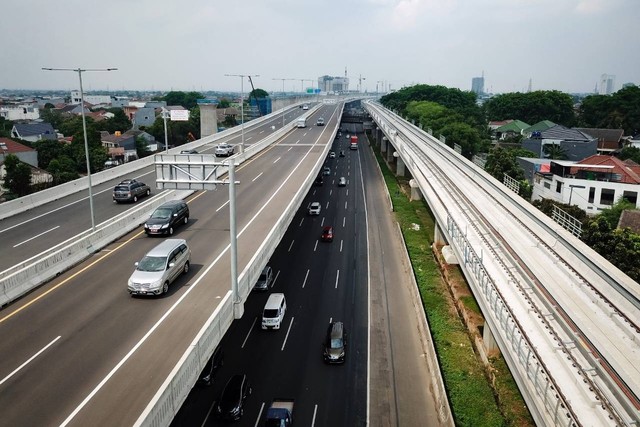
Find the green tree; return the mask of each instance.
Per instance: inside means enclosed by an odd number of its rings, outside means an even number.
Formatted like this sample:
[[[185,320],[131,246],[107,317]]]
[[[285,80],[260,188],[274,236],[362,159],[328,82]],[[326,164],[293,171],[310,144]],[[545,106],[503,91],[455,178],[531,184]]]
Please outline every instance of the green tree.
[[[149,149],[147,141],[141,136],[139,136],[135,138],[136,151],[138,158],[143,158],[148,156],[152,153]]]
[[[262,89],[258,88],[254,90],[252,90],[249,94],[248,99],[252,98],[250,97],[259,98],[265,98],[269,96],[268,92]]]
[[[570,95],[557,91],[536,91],[528,93],[508,93],[496,96],[484,103],[483,108],[488,120],[518,119],[530,124],[534,124],[543,120],[548,120],[568,126],[572,126],[575,122],[575,115],[573,107],[573,100]]]
[[[31,192],[31,168],[27,164],[20,161],[18,157],[12,154],[8,154],[5,159],[4,163],[6,172],[4,182],[5,180],[5,185],[9,190],[12,193],[20,197],[27,195]]]
[[[40,116],[44,122],[51,124],[54,129],[59,129],[60,126],[65,120],[61,112],[53,108],[48,108],[46,107],[40,111]],[[51,105],[50,103],[45,105]]]
[[[9,138],[11,134],[11,131],[13,127],[13,122],[8,120],[3,117],[0,117],[0,137],[4,137]]]
[[[196,106],[190,110],[189,120],[185,122],[167,120],[167,138],[170,146],[179,146],[189,141],[189,132],[197,139],[200,138],[200,112],[199,107]],[[162,146],[164,143],[165,134],[164,129],[164,122],[162,118],[158,117],[155,121],[153,125],[146,129],[146,131],[153,135],[158,141],[162,141]]]
[[[453,148],[454,144],[460,145],[462,151],[462,155],[469,158],[481,151],[482,145],[482,141],[479,132],[471,126],[465,123],[459,122],[455,122],[444,126],[440,131],[446,138],[446,144]]]
[[[509,150],[499,147],[494,147],[488,154],[485,165],[485,171],[502,183],[505,174],[516,180],[520,181],[524,179],[524,172],[522,168],[516,160],[516,155],[514,155],[513,150]]]
[[[197,92],[193,92],[171,91],[162,98],[166,101],[167,105],[180,105],[189,110],[197,106],[197,100],[206,98],[203,95]]]
[[[53,184],[58,185],[79,178],[78,169],[76,162],[73,159],[66,155],[61,155],[61,156],[49,162],[47,170],[53,177]]]
[[[219,102],[217,108],[229,108],[231,104],[230,105],[230,101],[226,98],[222,98]]]
[[[115,115],[114,117],[106,119],[96,123],[96,129],[99,130],[107,131],[113,135],[117,130],[123,133],[132,128],[132,123],[124,112],[124,110],[120,108],[112,108],[107,111]]]
[[[622,160],[626,160],[628,159],[633,161],[636,163],[640,164],[640,148],[628,146],[622,149],[618,157]]]
[[[47,169],[51,161],[63,155],[65,152],[66,145],[63,144],[56,140],[41,140],[34,143],[34,147],[38,154],[38,166],[43,169]]]
[[[608,128],[622,128],[627,135],[634,135],[640,132],[640,87],[636,86],[629,86],[618,91],[611,95],[591,95],[584,98],[581,103],[579,109],[579,120],[581,125],[585,127]]]
[[[566,160],[568,156],[566,150],[559,145],[555,144],[544,144],[543,147],[543,152],[545,153],[545,157],[549,159],[556,160]]]
[[[612,229],[616,228],[623,211],[628,210],[635,210],[635,204],[630,202],[623,198],[621,198],[608,208],[601,211],[598,216],[606,220]]]

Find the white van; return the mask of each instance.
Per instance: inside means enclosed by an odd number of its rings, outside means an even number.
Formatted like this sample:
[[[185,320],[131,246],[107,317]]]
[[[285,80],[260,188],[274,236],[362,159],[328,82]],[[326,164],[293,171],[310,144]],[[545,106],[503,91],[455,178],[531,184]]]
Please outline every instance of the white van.
[[[306,126],[306,118],[298,118],[296,123],[296,127],[299,128],[305,128]]]
[[[280,329],[286,310],[286,301],[283,293],[274,293],[269,296],[264,308],[262,319],[262,329]]]

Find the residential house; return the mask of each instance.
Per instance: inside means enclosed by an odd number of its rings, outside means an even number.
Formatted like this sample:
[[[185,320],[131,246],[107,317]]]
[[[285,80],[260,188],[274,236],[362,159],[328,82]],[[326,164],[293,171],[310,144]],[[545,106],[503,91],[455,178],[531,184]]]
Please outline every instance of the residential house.
[[[18,105],[4,105],[0,106],[0,117],[10,121],[26,121],[37,120],[40,118],[39,109],[36,104],[22,104]]]
[[[623,148],[623,138],[624,130],[622,129],[587,128],[574,128],[577,130],[585,133],[597,139],[597,150],[598,154],[612,154],[619,151]]]
[[[144,139],[147,144],[149,151],[153,152],[157,151],[158,143],[154,136],[144,131],[131,129],[125,132],[124,131],[124,135],[132,135],[135,141],[136,138],[141,137]]]
[[[130,134],[121,134],[119,131],[112,135],[105,131],[100,131],[102,144],[108,151],[109,156],[113,159],[120,160],[124,162],[137,158],[137,152],[135,144],[135,136]]]
[[[626,199],[637,207],[640,207],[638,194],[640,190],[640,165],[630,160],[624,161],[612,156],[602,155],[593,155],[578,162],[557,160],[550,160],[550,171],[536,173],[534,181],[532,200],[551,199],[562,203],[576,205],[592,216],[609,207],[622,198]]]
[[[83,95],[85,105],[88,103],[95,105],[104,105],[111,106],[111,95],[87,95],[85,92]],[[79,90],[71,90],[71,104],[81,104],[81,94]]]
[[[57,139],[57,135],[51,124],[42,122],[44,123],[15,123],[11,131],[11,137],[25,140],[31,142],[35,142],[42,139],[51,140]]]
[[[519,120],[511,120],[503,125],[496,128],[494,132],[496,139],[500,140],[504,140],[519,135],[523,135],[523,130],[530,127],[530,125],[526,123]]]
[[[154,108],[147,107],[137,109],[133,115],[133,119],[132,121],[134,129],[139,129],[140,126],[149,127],[153,125],[156,119],[156,113]]]
[[[556,145],[564,153],[566,160],[579,161],[597,153],[597,139],[594,137],[578,130],[565,127],[561,125],[556,125],[546,130],[538,131],[534,131],[530,137],[523,140],[521,144],[523,148],[538,154],[540,158],[545,158],[549,156],[545,154],[545,146],[552,145]]]
[[[618,222],[617,227],[619,229],[629,228],[632,232],[636,234],[640,234],[640,210],[624,210],[621,215]]]
[[[51,182],[54,178],[46,171],[38,168],[38,154],[36,150],[32,148],[9,139],[0,137],[0,179],[3,180],[6,173],[4,166],[5,159],[7,155],[12,154],[16,156],[22,162],[29,165],[31,169],[31,180],[32,184]]]
[[[555,126],[556,126],[556,124],[548,120],[543,120],[523,130],[523,135],[527,138],[531,137],[534,132],[540,132],[545,131]]]
[[[509,123],[513,121],[514,120],[508,119],[506,120],[502,120],[490,121],[488,125],[489,130],[493,133],[496,129]]]

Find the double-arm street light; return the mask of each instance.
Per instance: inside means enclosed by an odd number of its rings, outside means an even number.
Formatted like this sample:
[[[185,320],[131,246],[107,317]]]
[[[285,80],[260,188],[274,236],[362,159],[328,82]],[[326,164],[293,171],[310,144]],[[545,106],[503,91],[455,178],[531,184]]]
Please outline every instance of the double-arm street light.
[[[259,77],[259,75],[241,74],[225,74],[225,76],[234,77],[241,77],[241,152],[244,152],[244,108],[243,110],[244,98],[243,83],[245,77]]]
[[[78,73],[80,89],[81,103],[81,112],[83,128],[84,142],[85,151],[88,182],[89,196],[90,210],[92,230],[95,232],[95,222],[93,200],[91,177],[91,171],[88,144],[84,106],[84,98],[82,80],[82,72],[107,71],[114,71],[118,68],[93,69],[71,68],[44,68],[43,66],[42,70],[51,71],[70,71]]]
[[[284,101],[285,85],[285,81],[293,80],[297,80],[298,79],[288,78],[274,78],[271,80],[282,80],[282,92],[283,96],[282,113],[282,127],[286,126],[285,125],[285,106]]]

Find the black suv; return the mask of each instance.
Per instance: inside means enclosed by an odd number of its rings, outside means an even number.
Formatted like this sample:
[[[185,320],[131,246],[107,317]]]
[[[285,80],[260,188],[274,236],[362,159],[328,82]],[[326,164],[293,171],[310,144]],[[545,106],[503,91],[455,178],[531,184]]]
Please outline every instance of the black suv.
[[[153,235],[164,234],[173,235],[175,227],[181,223],[187,224],[189,217],[189,209],[186,203],[181,200],[172,200],[165,203],[156,208],[144,225],[145,233],[148,235]]]
[[[247,376],[243,374],[238,374],[231,377],[227,383],[215,407],[216,414],[221,418],[228,420],[237,420],[241,418],[243,414],[243,409],[245,401],[252,392],[252,390],[248,382]]]
[[[127,179],[122,181],[117,185],[115,187],[113,191],[113,200],[117,203],[127,201],[137,202],[140,197],[149,196],[151,193],[150,187],[143,183],[134,179]]]

